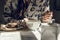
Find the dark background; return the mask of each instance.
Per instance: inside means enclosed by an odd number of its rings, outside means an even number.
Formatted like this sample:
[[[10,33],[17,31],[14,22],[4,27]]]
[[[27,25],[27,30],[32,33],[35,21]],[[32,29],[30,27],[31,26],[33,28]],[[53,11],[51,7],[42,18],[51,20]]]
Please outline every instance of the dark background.
[[[60,23],[60,0],[50,0],[50,10],[54,11],[53,12],[53,17],[55,20],[55,22]]]
[[[5,0],[0,0],[0,24],[2,23],[6,23],[5,22],[3,15],[4,9]]]

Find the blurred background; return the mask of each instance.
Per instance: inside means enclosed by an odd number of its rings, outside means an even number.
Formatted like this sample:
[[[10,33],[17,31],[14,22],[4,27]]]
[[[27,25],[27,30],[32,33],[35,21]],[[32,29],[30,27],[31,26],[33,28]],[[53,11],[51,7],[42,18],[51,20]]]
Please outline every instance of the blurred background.
[[[23,19],[24,17],[32,17],[32,14],[31,13],[32,13],[32,10],[34,14],[34,11],[33,10],[35,10],[36,9],[37,10],[38,9],[38,11],[41,11],[37,13],[40,13],[44,11],[44,6],[46,8],[46,5],[48,7],[49,6],[48,10],[50,10],[53,11],[54,14],[53,15],[55,16],[53,18],[55,19],[55,22],[60,23],[59,19],[60,20],[60,16],[59,15],[60,15],[60,5],[59,5],[60,0],[45,0],[46,2],[45,3],[43,2],[43,0],[39,0],[40,1],[40,5],[36,5],[39,4],[39,2],[35,0],[0,0],[1,7],[0,8],[1,10],[0,10],[0,23],[4,23],[5,22],[5,23],[7,23],[7,21],[6,20],[9,20],[8,22],[10,21],[10,18],[16,19],[19,20],[20,19],[20,20]],[[30,11],[30,14],[28,15],[27,10],[28,10],[28,12]],[[39,17],[42,16],[37,14],[39,19]],[[43,4],[42,6],[41,4]],[[30,8],[32,6],[32,8]],[[40,6],[38,7],[38,6]],[[40,7],[40,9],[39,8]],[[2,15],[4,15],[2,16]],[[2,20],[4,20],[2,21]],[[36,3],[37,2],[37,3]],[[33,4],[32,3],[33,3]],[[43,4],[44,3],[44,4]],[[35,15],[36,16],[36,15]],[[9,18],[9,19],[8,19]],[[3,21],[4,21],[4,22]]]

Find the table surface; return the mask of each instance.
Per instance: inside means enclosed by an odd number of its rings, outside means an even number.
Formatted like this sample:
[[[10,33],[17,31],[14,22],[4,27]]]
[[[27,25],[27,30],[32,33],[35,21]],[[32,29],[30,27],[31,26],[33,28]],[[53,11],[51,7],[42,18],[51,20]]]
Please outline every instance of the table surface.
[[[22,39],[22,40],[28,40],[29,39],[30,40],[31,39],[31,40],[37,40],[37,39],[40,40],[41,36],[40,33],[37,30],[36,31],[22,31],[22,30],[19,30],[19,31],[8,31],[8,32],[7,31],[0,31],[0,36],[1,36],[1,34],[4,34],[2,36],[4,36],[5,35],[6,36],[7,34],[10,35],[11,38],[12,34],[14,34],[14,33],[18,33],[19,37],[17,36],[19,40]],[[6,38],[6,40],[9,39],[9,38]],[[19,33],[21,33],[19,34]],[[19,38],[20,37],[20,39]],[[16,35],[17,35],[17,34]],[[14,35],[13,35],[14,36]],[[8,37],[8,36],[7,37]],[[2,37],[3,38],[3,37]],[[4,38],[5,38],[5,37]],[[12,40],[12,39],[11,40]]]

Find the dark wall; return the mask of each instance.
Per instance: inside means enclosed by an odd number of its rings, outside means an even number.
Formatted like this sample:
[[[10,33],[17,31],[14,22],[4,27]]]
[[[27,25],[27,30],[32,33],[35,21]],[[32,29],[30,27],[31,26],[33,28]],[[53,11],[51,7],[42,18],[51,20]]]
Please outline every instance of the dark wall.
[[[3,15],[4,9],[5,0],[0,0],[0,24],[3,23],[5,23]]]
[[[52,18],[55,18],[56,22],[59,23],[60,23],[60,11],[54,10],[54,17]]]
[[[55,6],[55,1],[57,0],[50,0],[50,10],[54,11],[53,12],[53,17],[57,23],[60,23],[60,10],[56,9]],[[58,2],[57,2],[58,4],[60,3]]]

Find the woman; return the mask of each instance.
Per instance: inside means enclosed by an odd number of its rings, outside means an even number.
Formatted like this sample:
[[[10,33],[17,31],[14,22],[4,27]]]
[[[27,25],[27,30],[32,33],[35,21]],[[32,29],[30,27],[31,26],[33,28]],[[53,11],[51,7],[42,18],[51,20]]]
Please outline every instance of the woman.
[[[47,11],[42,17],[42,22],[44,23],[41,24],[42,28],[41,31],[42,29],[41,40],[57,40],[57,37],[58,33],[57,35],[58,31],[59,24],[55,23],[54,24],[52,20],[53,14],[53,12],[49,11]]]

